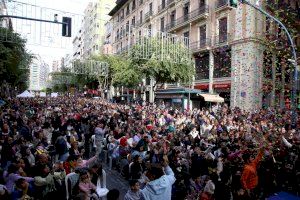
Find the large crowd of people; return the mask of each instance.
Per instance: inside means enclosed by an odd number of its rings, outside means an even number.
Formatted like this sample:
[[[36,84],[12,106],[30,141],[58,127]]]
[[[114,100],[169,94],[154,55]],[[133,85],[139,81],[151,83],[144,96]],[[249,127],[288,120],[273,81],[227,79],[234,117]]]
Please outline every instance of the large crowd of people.
[[[101,199],[101,193],[105,193],[107,199],[118,199],[118,190],[105,191],[105,186],[101,188],[98,180],[110,179],[105,174],[104,166],[109,165],[123,176],[130,184],[124,199],[129,200],[143,199],[147,200],[190,199],[209,200],[264,199],[277,192],[284,191],[300,196],[300,163],[299,154],[300,140],[299,121],[293,126],[291,122],[291,111],[286,109],[263,109],[251,112],[247,112],[237,108],[231,109],[224,105],[218,105],[205,109],[180,110],[160,104],[134,104],[122,105],[99,99],[61,97],[57,98],[36,98],[12,99],[0,108],[0,143],[1,159],[0,182],[0,199],[79,199]],[[65,183],[70,174],[77,177]]]

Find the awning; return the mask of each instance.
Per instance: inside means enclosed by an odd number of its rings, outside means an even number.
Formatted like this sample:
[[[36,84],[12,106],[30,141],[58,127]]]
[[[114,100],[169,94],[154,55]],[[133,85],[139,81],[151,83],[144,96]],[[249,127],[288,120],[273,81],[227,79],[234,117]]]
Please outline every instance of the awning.
[[[198,97],[199,95],[205,98],[203,99],[208,102],[215,102],[220,103],[224,102],[224,98],[223,98],[216,94],[197,94]]]

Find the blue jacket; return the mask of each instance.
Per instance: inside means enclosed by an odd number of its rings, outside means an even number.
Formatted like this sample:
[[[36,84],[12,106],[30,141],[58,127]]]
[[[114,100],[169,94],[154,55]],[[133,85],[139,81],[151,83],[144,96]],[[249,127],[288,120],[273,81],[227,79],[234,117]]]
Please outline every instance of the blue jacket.
[[[168,165],[166,168],[165,166],[165,175],[164,175],[158,179],[152,181],[148,183],[142,191],[142,199],[149,200],[171,200],[171,196],[172,186],[176,180],[174,174],[172,170]]]

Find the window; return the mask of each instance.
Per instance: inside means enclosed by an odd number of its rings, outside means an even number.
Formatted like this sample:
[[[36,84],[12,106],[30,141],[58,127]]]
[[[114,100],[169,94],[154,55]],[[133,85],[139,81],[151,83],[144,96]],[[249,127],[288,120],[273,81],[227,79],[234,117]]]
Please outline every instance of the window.
[[[129,32],[129,21],[127,21],[126,24],[126,32]]]
[[[205,0],[199,0],[199,7],[201,7],[205,6]]]
[[[209,79],[209,54],[203,54],[205,55],[200,55],[200,56],[195,58],[195,69],[196,73],[195,78],[197,80],[205,79]]]
[[[150,38],[152,34],[152,29],[151,31],[152,28],[151,23],[148,27],[148,32],[149,30],[148,35]]]
[[[134,0],[132,2],[132,10],[135,10],[136,6],[136,1]]]
[[[122,9],[121,12],[121,22],[124,18],[124,9]]]
[[[152,13],[152,8],[153,6],[152,1],[149,5],[149,10],[150,16]]]
[[[126,15],[129,15],[130,12],[129,5],[128,3],[126,10]]]
[[[161,10],[162,9],[166,8],[165,7],[166,0],[162,0]]]
[[[184,43],[188,48],[189,44],[189,31],[188,31],[183,34],[184,38]]]
[[[183,9],[183,13],[185,17],[187,17],[189,12],[189,4],[190,6],[189,2],[187,3],[185,3]]]
[[[97,44],[96,46],[96,50],[100,49],[99,48]]]
[[[132,20],[131,24],[133,25],[131,26],[135,26],[135,17],[133,17]]]
[[[227,42],[227,18],[225,17],[226,18],[221,18],[219,21],[219,41],[220,43]]]
[[[215,66],[214,70],[213,74],[214,73],[213,77],[216,78],[226,77],[230,77],[231,69],[231,50],[229,49],[224,49],[223,51],[217,52],[214,55],[214,59],[215,61],[214,66]]]
[[[143,11],[140,11],[140,23],[142,23],[143,15]]]
[[[161,29],[160,27],[161,31],[164,31],[164,25],[165,27],[164,22],[164,17],[162,17],[160,21],[162,21],[160,23],[161,27],[160,25]]]
[[[200,47],[202,47],[206,45],[206,25],[203,25],[199,27],[199,36],[200,38],[199,37],[200,41]]]
[[[176,10],[175,10],[171,12],[170,19],[171,23],[174,23],[175,22]]]

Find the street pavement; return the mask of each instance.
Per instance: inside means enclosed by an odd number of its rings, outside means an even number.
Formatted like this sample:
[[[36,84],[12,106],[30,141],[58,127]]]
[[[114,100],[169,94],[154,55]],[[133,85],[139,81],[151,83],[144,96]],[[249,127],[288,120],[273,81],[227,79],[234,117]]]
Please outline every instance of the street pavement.
[[[106,182],[107,187],[109,190],[114,189],[118,189],[120,191],[120,195],[119,199],[122,200],[123,200],[126,193],[129,188],[129,186],[128,181],[123,178],[118,172],[112,169],[111,171],[108,167],[103,168],[105,169],[107,175]]]

